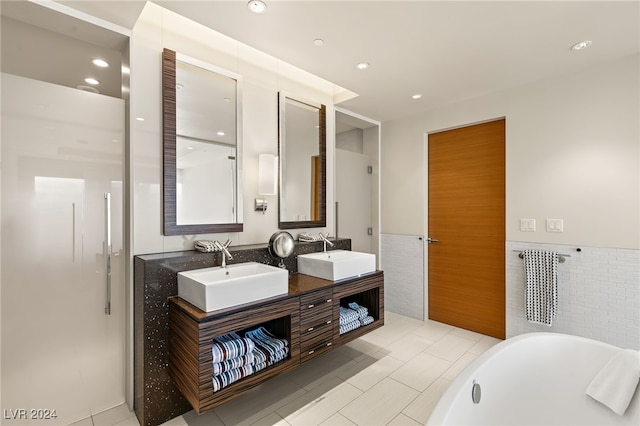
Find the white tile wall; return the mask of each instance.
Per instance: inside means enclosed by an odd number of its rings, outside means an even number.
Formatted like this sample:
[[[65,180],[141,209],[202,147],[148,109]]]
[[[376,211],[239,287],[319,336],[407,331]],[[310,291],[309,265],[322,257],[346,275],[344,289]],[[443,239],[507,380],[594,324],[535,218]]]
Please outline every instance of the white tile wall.
[[[640,349],[640,250],[609,248],[583,247],[581,252],[577,252],[575,246],[529,243],[508,241],[506,245],[507,337],[535,331],[545,331],[565,333],[587,337],[613,344],[625,348]],[[513,250],[525,249],[538,249],[551,250],[570,255],[566,262],[558,265],[558,313],[551,327],[527,322],[524,309],[524,271],[523,262]]]
[[[381,234],[381,244],[380,267],[385,272],[385,309],[390,311],[421,320],[424,320],[424,302],[425,298],[424,291],[424,240],[419,236],[411,235]]]

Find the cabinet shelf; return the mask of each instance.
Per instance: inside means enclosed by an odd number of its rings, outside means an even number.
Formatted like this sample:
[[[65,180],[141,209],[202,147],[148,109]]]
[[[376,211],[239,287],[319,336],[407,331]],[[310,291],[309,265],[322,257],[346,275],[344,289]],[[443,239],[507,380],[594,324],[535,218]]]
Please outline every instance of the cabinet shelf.
[[[169,299],[169,372],[180,391],[199,415],[249,391],[269,379],[292,369],[384,325],[384,278],[381,270],[366,276],[332,283],[325,280],[311,279],[306,276],[294,279],[290,287],[300,288],[300,280],[318,282],[317,289],[309,288],[302,293],[290,292],[286,297],[267,301],[260,305],[249,305],[234,309],[210,313],[204,313],[177,296]],[[214,338],[232,332],[241,332],[263,326],[280,338],[289,340],[289,354],[284,360],[243,378],[217,391],[213,391],[212,343]],[[339,308],[341,303],[345,305],[351,301],[367,307],[375,321],[345,334],[339,335]]]

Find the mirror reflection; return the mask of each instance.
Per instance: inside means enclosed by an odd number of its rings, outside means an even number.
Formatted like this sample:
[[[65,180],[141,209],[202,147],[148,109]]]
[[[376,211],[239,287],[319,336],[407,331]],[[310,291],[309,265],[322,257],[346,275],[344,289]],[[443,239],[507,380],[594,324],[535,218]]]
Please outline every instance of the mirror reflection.
[[[176,66],[176,195],[176,225],[211,223],[235,223],[236,187],[236,80],[226,76],[197,67],[178,60]]]
[[[176,235],[242,231],[241,160],[241,124],[240,77],[199,60],[165,49],[163,53],[163,118],[164,184],[163,188],[164,206],[164,235]]]
[[[280,93],[279,111],[280,117],[280,183],[279,220],[281,229],[325,226],[326,194],[326,114],[324,105],[316,105],[310,102],[296,99]]]

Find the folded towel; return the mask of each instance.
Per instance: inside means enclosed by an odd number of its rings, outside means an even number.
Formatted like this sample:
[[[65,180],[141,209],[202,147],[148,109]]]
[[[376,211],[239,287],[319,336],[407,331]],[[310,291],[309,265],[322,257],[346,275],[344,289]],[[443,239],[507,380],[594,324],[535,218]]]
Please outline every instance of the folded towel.
[[[259,327],[259,328],[245,333],[245,338],[248,338],[252,340],[256,343],[261,342],[271,347],[275,350],[281,350],[288,346],[288,341],[285,339],[280,339],[271,333],[264,327]]]
[[[250,364],[254,364],[254,356],[255,350],[246,355],[238,357],[225,360],[221,362],[213,362],[213,375],[215,376],[227,371],[239,368],[245,365]]]
[[[220,250],[215,246],[215,245],[213,241],[209,240],[197,240],[195,243],[195,249],[202,252],[215,252]]]
[[[252,364],[248,364],[236,369],[229,370],[218,375],[213,376],[213,388],[214,392],[218,391],[223,388],[241,379],[254,373]]]
[[[229,333],[229,334],[217,337],[213,339],[212,352],[213,357],[212,362],[216,363],[220,363],[227,360],[244,356],[252,352],[255,348],[255,343],[250,339],[241,337],[235,333]]]
[[[360,319],[361,319],[368,316],[368,309],[365,307],[359,305],[355,302],[350,302],[352,303],[348,303],[348,307],[357,312]]]
[[[623,416],[636,390],[640,377],[640,352],[629,349],[620,350],[620,351],[610,359],[595,377],[586,389],[586,394],[592,398],[608,407],[617,414]]]
[[[359,321],[362,326],[367,325],[374,322],[374,318],[371,316],[367,316],[363,318],[359,318]]]
[[[524,250],[523,253],[525,273],[526,289],[525,299],[526,311],[526,317],[529,322],[543,324],[550,326],[557,313],[557,292],[558,276],[557,269],[559,256],[557,252],[538,250]]]
[[[254,361],[253,367],[254,373],[285,359],[288,353],[288,347],[284,350],[271,354],[267,351],[265,351],[261,348],[257,348],[255,352]]]
[[[298,239],[301,242],[312,242],[319,241],[322,239],[319,235],[315,236],[309,233],[304,232],[299,234]]]
[[[360,327],[362,325],[361,324],[358,318],[356,320],[342,324],[342,322],[339,327],[339,332],[340,334],[344,334],[348,332],[356,329]]]
[[[358,320],[359,316],[357,312],[351,309],[341,306],[339,308],[339,314],[340,316],[339,321],[341,325],[344,324],[352,322]]]
[[[279,339],[263,327],[245,333],[245,337],[250,339],[255,343],[254,358],[254,365],[265,363],[265,367],[277,363],[286,357],[289,352],[288,341],[285,339]]]

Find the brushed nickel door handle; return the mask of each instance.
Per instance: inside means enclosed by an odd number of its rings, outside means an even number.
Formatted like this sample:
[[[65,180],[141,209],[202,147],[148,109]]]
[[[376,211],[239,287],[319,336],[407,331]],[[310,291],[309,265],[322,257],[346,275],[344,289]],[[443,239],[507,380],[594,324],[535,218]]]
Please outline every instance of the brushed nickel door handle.
[[[429,237],[427,239],[428,244],[429,243],[435,243],[439,242],[439,240]]]

